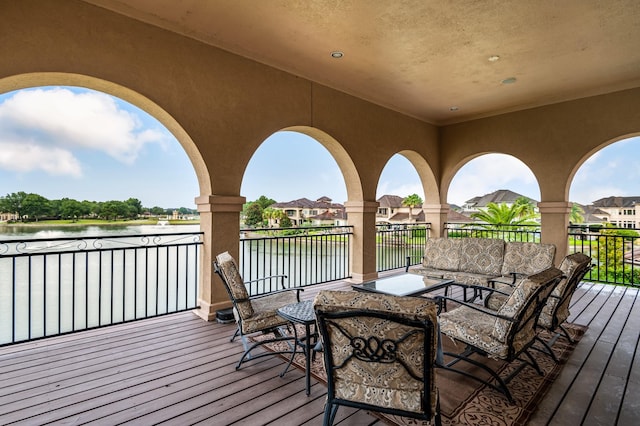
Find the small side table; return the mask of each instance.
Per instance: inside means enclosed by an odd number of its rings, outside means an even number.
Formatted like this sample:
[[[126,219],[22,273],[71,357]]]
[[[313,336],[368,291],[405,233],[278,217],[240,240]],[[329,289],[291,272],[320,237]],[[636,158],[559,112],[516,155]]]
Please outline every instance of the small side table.
[[[311,353],[317,341],[317,331],[315,330],[316,318],[311,299],[301,302],[287,305],[278,309],[277,314],[293,324],[296,346],[300,345],[304,351],[306,366],[305,364],[306,395],[310,396],[310,385]],[[298,338],[295,328],[296,324],[304,325],[305,329],[305,336]],[[284,375],[292,363],[295,356],[295,346],[294,353],[289,363],[281,375]],[[311,326],[315,326],[312,334],[311,330]]]

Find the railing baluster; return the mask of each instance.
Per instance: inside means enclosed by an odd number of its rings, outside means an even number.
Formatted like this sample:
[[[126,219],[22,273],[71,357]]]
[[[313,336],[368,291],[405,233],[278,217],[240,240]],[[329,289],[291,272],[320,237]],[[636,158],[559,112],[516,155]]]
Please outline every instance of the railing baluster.
[[[58,238],[1,241],[0,263],[7,285],[0,287],[0,300],[6,300],[7,312],[0,312],[0,346],[124,322],[184,310],[198,308],[199,254],[203,232],[169,234]],[[149,249],[156,252],[155,278],[149,271]],[[163,310],[159,308],[160,283],[164,283]],[[155,295],[149,291],[154,278],[156,282]],[[154,297],[156,305],[155,313],[149,312]],[[144,309],[139,309],[140,298],[144,299]],[[164,258],[161,257],[160,247],[163,247]],[[137,255],[144,248],[144,256]],[[90,319],[97,314],[95,322]]]

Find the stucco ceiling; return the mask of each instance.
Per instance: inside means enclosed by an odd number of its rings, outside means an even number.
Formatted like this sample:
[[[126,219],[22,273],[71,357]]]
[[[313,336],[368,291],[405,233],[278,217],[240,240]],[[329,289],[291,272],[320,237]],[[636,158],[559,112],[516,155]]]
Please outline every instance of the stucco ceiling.
[[[435,124],[446,124],[640,86],[640,2],[634,0],[281,0],[84,0],[90,3],[193,38]],[[332,51],[344,52],[342,59],[331,58]],[[515,82],[509,84],[502,81],[514,78]]]

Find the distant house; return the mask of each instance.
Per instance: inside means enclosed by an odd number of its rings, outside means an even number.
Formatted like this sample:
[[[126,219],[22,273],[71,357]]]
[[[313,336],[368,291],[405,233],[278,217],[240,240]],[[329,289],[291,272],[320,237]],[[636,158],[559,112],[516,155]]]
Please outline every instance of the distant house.
[[[0,212],[0,222],[15,221],[19,220],[18,219],[18,214],[16,213],[12,213]]]
[[[280,202],[270,205],[271,208],[283,211],[291,221],[293,226],[299,226],[306,222],[315,225],[342,225],[346,224],[346,215],[344,205],[332,202],[330,198],[324,196],[314,201],[305,198],[284,202]]]
[[[382,223],[399,224],[406,223],[425,222],[425,217],[422,206],[416,206],[412,209],[402,204],[404,198],[396,195],[385,195],[376,200],[379,204],[376,216],[376,223]]]
[[[582,215],[583,221],[578,225],[600,225],[605,224],[610,222],[610,214],[603,210],[592,205],[583,205],[576,203],[583,211]]]
[[[534,207],[536,212],[538,212],[537,205],[538,201],[527,197],[509,190],[498,190],[491,193],[469,199],[461,207],[461,213],[467,216],[485,209],[489,203],[501,204],[503,203],[509,206],[513,205],[517,199],[523,197],[531,201]]]
[[[622,196],[612,196],[597,200],[592,203],[593,208],[605,213],[602,217],[607,219],[602,222],[607,221],[616,227],[625,228],[636,228],[640,227],[640,196],[620,197]]]

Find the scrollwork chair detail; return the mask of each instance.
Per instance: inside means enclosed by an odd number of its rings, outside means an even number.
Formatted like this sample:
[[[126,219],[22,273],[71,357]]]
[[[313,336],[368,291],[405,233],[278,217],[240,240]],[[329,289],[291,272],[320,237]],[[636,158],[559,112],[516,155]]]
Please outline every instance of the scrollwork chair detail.
[[[422,298],[403,297],[378,294],[323,290],[319,292],[314,301],[317,323],[324,347],[324,360],[327,377],[327,397],[323,425],[332,425],[339,405],[431,421],[440,426],[439,400],[434,371],[438,341],[437,322],[437,305],[432,301]]]
[[[245,284],[240,274],[235,260],[227,251],[216,256],[213,267],[216,273],[221,277],[233,305],[233,313],[237,324],[237,328],[230,341],[240,336],[245,350],[235,369],[239,369],[243,362],[249,359],[255,359],[265,356],[280,353],[295,353],[292,345],[291,351],[275,352],[270,351],[251,356],[251,351],[259,346],[277,341],[294,340],[290,333],[282,333],[279,328],[288,326],[288,321],[277,315],[276,310],[281,307],[290,304],[300,302],[299,293],[303,289],[287,289],[284,285],[284,275],[271,276],[262,278],[254,281],[264,281],[275,278],[280,281],[282,289],[271,293],[250,297]],[[246,336],[254,333],[273,334],[273,338],[261,340],[250,344]]]

